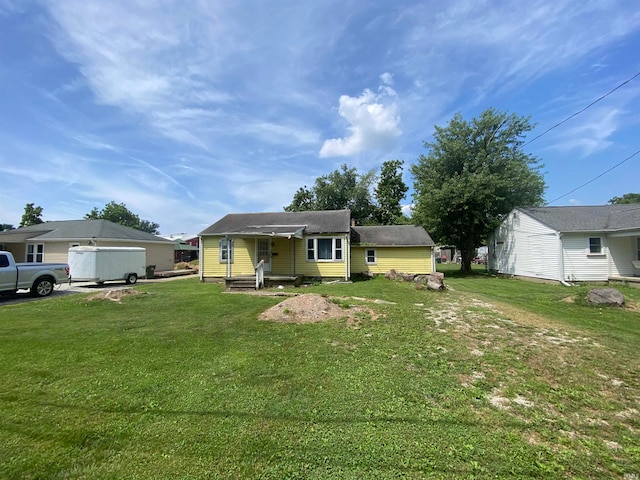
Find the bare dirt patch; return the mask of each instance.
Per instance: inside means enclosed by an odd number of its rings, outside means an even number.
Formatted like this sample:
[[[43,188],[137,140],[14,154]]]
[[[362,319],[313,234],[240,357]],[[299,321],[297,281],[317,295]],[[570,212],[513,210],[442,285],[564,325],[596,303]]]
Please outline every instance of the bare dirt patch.
[[[87,300],[91,301],[107,299],[121,304],[122,298],[132,296],[144,295],[147,293],[131,288],[123,288],[121,289],[110,289],[87,297]]]
[[[278,304],[266,310],[260,314],[259,320],[286,323],[299,323],[301,324],[322,322],[331,319],[338,319],[345,318],[348,325],[356,327],[363,318],[377,318],[377,314],[372,310],[366,307],[358,305],[351,305],[344,299],[336,299],[340,304],[333,302],[331,298],[316,294],[304,294],[289,298]],[[349,308],[344,308],[340,305],[348,305]]]

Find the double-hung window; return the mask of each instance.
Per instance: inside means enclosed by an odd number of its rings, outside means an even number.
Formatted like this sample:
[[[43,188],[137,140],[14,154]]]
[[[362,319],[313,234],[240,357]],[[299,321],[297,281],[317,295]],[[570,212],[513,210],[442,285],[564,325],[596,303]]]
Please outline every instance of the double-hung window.
[[[343,261],[343,239],[339,237],[309,237],[307,241],[306,257],[307,261],[332,262],[338,262]]]
[[[44,244],[29,244],[27,247],[27,256],[26,261],[29,263],[44,263]]]
[[[602,252],[602,238],[600,237],[590,237],[589,240],[589,254],[601,254]]]
[[[376,250],[374,249],[366,249],[365,252],[366,260],[366,264],[373,265],[377,264],[376,259]]]
[[[221,238],[219,242],[219,259],[220,263],[233,263],[233,239],[225,238]]]

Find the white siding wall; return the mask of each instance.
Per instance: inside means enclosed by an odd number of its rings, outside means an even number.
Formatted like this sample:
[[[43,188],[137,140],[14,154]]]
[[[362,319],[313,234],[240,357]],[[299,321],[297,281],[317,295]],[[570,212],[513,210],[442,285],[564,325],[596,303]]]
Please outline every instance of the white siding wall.
[[[597,233],[587,234],[582,233],[576,234],[565,233],[563,237],[565,280],[570,281],[585,281],[589,282],[602,281],[607,281],[609,277],[608,252],[608,239],[600,234]],[[602,254],[589,254],[589,237],[602,237]]]
[[[555,231],[519,211],[512,211],[492,236],[489,243],[489,268],[504,274],[523,276],[554,280],[559,280],[560,270],[560,246],[558,237]]]
[[[609,251],[611,262],[611,276],[634,276],[636,272],[631,261],[636,260],[636,236],[628,236],[626,237],[610,237],[608,242],[609,244]]]

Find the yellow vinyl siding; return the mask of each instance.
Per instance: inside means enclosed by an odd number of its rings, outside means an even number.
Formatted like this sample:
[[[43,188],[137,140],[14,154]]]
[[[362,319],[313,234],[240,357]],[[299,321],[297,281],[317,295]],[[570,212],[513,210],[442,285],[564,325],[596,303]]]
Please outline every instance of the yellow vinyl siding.
[[[348,276],[347,269],[347,261],[350,256],[348,239],[346,235],[326,235],[323,237],[332,238],[342,238],[343,259],[337,262],[329,261],[307,261],[306,256],[306,248],[307,236],[303,239],[296,239],[295,246],[295,274],[311,277],[344,278]],[[314,234],[314,238],[321,237]]]
[[[231,276],[255,275],[254,261],[255,253],[255,243],[253,239],[249,239],[233,238],[233,260],[231,263]],[[221,237],[212,237],[207,236],[202,237],[203,273],[203,277],[226,277],[227,273],[227,262],[220,262],[220,250],[219,246]]]
[[[294,273],[293,250],[293,244],[296,239],[290,239],[278,237],[274,237],[272,241],[271,249],[272,253],[271,264],[271,273],[278,275],[291,275]]]
[[[368,247],[352,247],[351,252],[351,273],[353,274],[369,272],[375,274],[383,274],[394,268],[397,272],[427,274],[432,272],[431,247],[379,247],[372,246]],[[374,249],[376,253],[376,264],[367,264],[365,255],[367,249]]]
[[[202,275],[204,278],[211,277],[222,277],[226,276],[226,264],[219,264],[219,243],[220,237],[212,237],[206,236],[201,238],[201,256]]]

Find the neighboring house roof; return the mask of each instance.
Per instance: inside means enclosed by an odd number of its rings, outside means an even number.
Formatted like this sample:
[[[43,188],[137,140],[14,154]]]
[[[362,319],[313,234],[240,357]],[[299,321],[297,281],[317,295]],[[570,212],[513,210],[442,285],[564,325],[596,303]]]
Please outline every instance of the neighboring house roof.
[[[20,243],[28,240],[35,241],[49,241],[85,239],[114,240],[120,240],[161,243],[174,243],[157,236],[105,220],[70,220],[68,221],[57,221],[47,222],[4,232],[0,232],[0,243]]]
[[[435,246],[435,244],[427,232],[421,226],[405,225],[394,225],[392,226],[356,226],[352,227],[352,241],[354,244],[378,246]]]
[[[177,234],[167,235],[162,235],[161,237],[168,240],[175,242],[186,242],[190,240],[197,239],[199,235],[195,234],[192,234],[181,233]]]
[[[348,233],[350,226],[350,210],[331,210],[327,211],[281,212],[248,213],[229,214],[224,217],[203,231],[198,235],[259,235],[282,236],[299,236],[303,234]]]
[[[640,204],[626,204],[624,205],[579,206],[544,207],[534,208],[518,208],[522,212],[559,232],[609,232],[640,229]]]
[[[199,251],[199,247],[190,245],[185,243],[180,243],[176,242],[174,246],[174,251]]]

